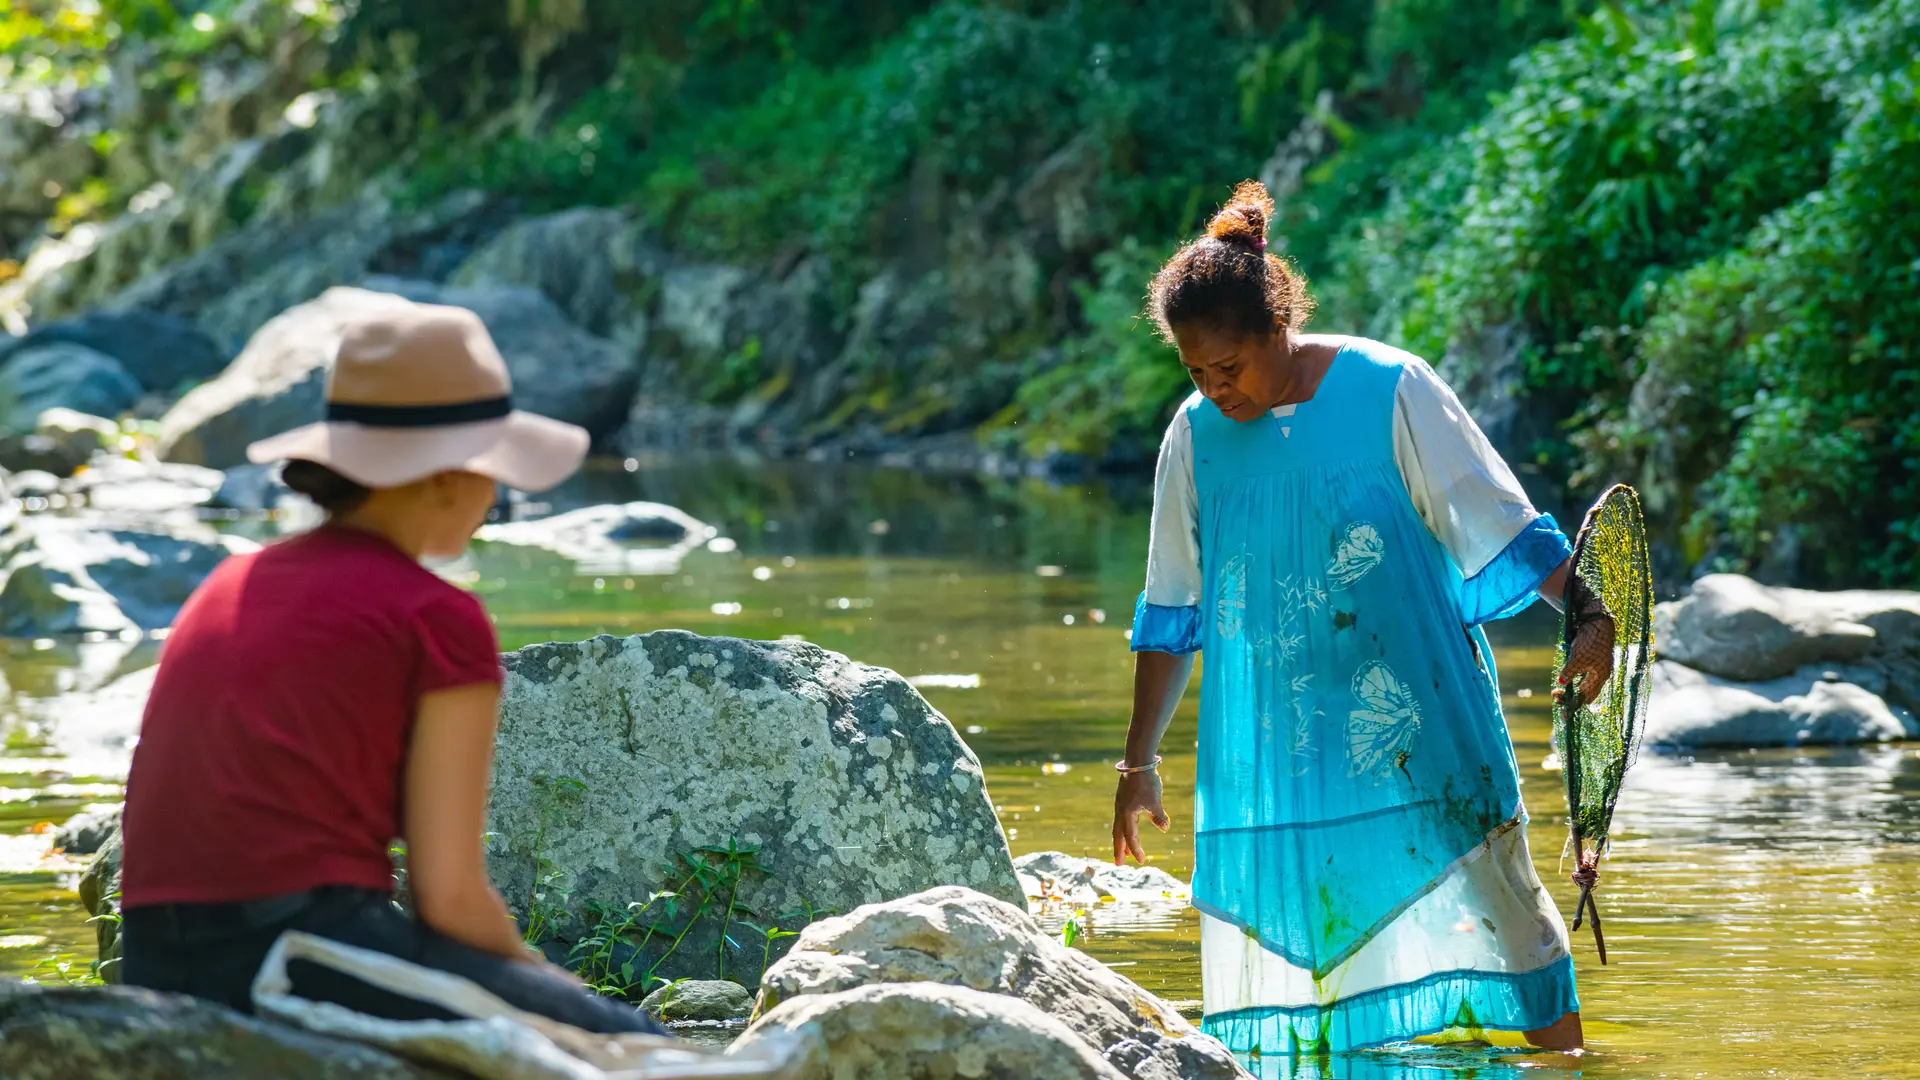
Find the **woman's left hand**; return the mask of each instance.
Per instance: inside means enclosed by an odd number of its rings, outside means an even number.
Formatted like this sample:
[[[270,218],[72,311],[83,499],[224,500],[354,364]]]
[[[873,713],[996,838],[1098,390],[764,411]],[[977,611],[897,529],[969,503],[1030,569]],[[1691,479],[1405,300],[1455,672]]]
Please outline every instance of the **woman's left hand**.
[[[1552,693],[1554,702],[1561,705],[1568,692],[1578,690],[1577,702],[1583,706],[1598,700],[1612,673],[1614,660],[1615,624],[1610,616],[1601,614],[1588,619],[1577,632],[1570,648],[1568,660]]]

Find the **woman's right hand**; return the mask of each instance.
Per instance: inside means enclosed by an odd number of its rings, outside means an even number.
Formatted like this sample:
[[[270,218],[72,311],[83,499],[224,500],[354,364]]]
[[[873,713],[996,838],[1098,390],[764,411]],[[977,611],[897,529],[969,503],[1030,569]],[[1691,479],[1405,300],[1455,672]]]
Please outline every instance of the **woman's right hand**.
[[[1123,866],[1126,855],[1131,854],[1137,863],[1145,865],[1147,857],[1139,839],[1138,818],[1143,812],[1163,834],[1169,827],[1169,820],[1161,805],[1161,783],[1157,769],[1139,772],[1121,775],[1116,790],[1113,830],[1115,864]]]

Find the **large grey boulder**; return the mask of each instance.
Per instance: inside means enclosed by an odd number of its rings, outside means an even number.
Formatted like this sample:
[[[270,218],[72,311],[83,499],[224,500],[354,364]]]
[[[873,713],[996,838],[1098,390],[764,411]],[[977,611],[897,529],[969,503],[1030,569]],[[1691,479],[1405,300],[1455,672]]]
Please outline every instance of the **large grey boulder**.
[[[390,277],[373,277],[364,282],[366,288],[397,294],[415,302],[452,305],[470,309],[482,318],[512,372],[516,406],[581,426],[598,439],[612,432],[623,421],[640,376],[637,351],[587,332],[571,322],[555,303],[536,289],[509,285],[454,287]]]
[[[147,311],[93,311],[75,318],[35,327],[27,336],[0,347],[0,366],[17,353],[58,342],[86,347],[114,360],[147,392],[168,392],[185,384],[215,377],[224,369],[228,356],[218,343],[196,326],[178,317]]]
[[[190,531],[158,531],[106,526],[84,519],[29,515],[20,519],[0,540],[0,636],[37,637],[150,630],[170,626],[183,603],[219,562],[230,554],[258,547],[242,538]]]
[[[525,287],[447,288],[430,283],[383,277],[366,279],[367,288],[336,287],[269,320],[220,377],[188,393],[161,421],[161,454],[169,459],[224,469],[244,464],[246,446],[253,441],[322,418],[325,381],[345,326],[359,316],[410,301],[456,305],[475,311],[486,323],[514,378],[516,405],[584,427],[596,435],[607,433],[623,418],[637,377],[637,359],[628,351],[576,328],[547,298]]]
[[[1656,630],[1661,656],[1721,677],[1749,681],[1781,677],[1808,663],[1849,663],[1890,651],[1904,651],[1920,643],[1920,592],[1866,591],[1823,592],[1763,585],[1739,574],[1712,574],[1697,580],[1686,598],[1656,607]]]
[[[84,811],[71,817],[55,831],[53,845],[65,854],[75,857],[96,855],[118,828],[120,812],[118,808],[104,808]]]
[[[758,1020],[736,1044],[736,1052],[752,1049],[764,1039],[785,1036],[804,1040],[809,1051],[800,1077],[807,1080],[1120,1080],[1125,1075],[1092,1051],[1062,1022],[1016,998],[954,986],[921,983],[861,986],[848,991],[791,999]]]
[[[254,1019],[201,999],[128,987],[50,987],[0,980],[0,1075],[12,1080],[70,1080],[81,1077],[120,1080],[398,1080],[453,1079],[454,1074],[414,1064],[373,1047],[331,1039]]]
[[[245,464],[248,443],[322,418],[324,383],[345,326],[354,318],[405,303],[397,296],[338,286],[267,321],[220,376],[186,394],[160,421],[160,453],[171,460],[222,469]]]
[[[1645,743],[1650,746],[1677,748],[1750,748],[1885,742],[1920,737],[1920,724],[1908,709],[1889,703],[1883,696],[1888,690],[1886,679],[1874,670],[1841,666],[1808,666],[1781,678],[1757,682],[1739,682],[1716,677],[1663,659],[1653,666]]]
[[[1655,631],[1660,657],[1726,680],[1760,682],[1785,678],[1808,666],[1847,665],[1876,673],[1884,681],[1887,700],[1910,711],[1920,710],[1920,592],[1854,590],[1827,592],[1766,586],[1740,575],[1716,574],[1696,580],[1688,597],[1656,607]]]
[[[452,275],[449,283],[461,287],[515,285],[531,287],[544,294],[585,330],[637,350],[645,346],[649,322],[648,305],[655,290],[654,277],[662,268],[663,256],[644,242],[640,223],[628,212],[605,208],[583,207],[514,222],[471,253]]]
[[[1117,1071],[1136,1080],[1248,1077],[1223,1044],[1193,1027],[1179,1013],[1114,970],[1046,934],[1025,910],[967,889],[948,887],[858,909],[850,914],[818,922],[804,930],[790,953],[764,975],[758,1009],[769,1017],[796,999],[885,983],[937,983],[1018,998],[1061,1023]]]
[[[757,923],[803,924],[806,911],[840,911],[945,884],[967,885],[1014,903],[1024,902],[978,762],[947,721],[899,676],[804,643],[765,643],[660,631],[640,636],[537,645],[508,654],[488,824],[493,877],[518,915],[526,916],[538,878],[555,878],[569,900],[554,928],[561,946],[583,934],[579,915],[592,904],[618,912],[680,882],[679,856],[730,843],[758,849],[733,901],[755,913]],[[713,977],[717,972],[721,896],[657,973],[664,977]],[[749,978],[761,972],[764,938],[735,924],[723,974]],[[689,881],[672,924],[676,932],[700,900],[700,886]],[[651,943],[643,972],[667,943]]]
[[[18,348],[0,369],[0,432],[21,434],[33,432],[43,411],[56,407],[108,417],[117,417],[138,402],[143,389],[114,358],[83,345],[58,341]]]

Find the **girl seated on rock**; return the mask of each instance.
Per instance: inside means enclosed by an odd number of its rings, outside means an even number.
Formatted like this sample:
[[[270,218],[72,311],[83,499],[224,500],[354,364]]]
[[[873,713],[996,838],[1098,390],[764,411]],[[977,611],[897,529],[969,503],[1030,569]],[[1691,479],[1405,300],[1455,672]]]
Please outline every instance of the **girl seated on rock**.
[[[123,977],[132,985],[188,993],[251,1011],[250,986],[267,950],[284,931],[300,931],[462,976],[513,1007],[597,1033],[658,1031],[633,1007],[597,997],[526,945],[486,872],[482,835],[502,674],[495,635],[480,602],[421,566],[421,558],[458,556],[495,501],[495,481],[533,492],[551,487],[576,469],[589,443],[585,431],[510,408],[508,371],[480,319],[464,309],[406,303],[365,317],[346,328],[328,387],[327,420],[254,444],[248,453],[256,463],[286,459],[285,482],[328,512],[324,526],[223,563],[185,605],[164,649],[130,774],[124,818]],[[450,1019],[452,1013],[312,964],[291,964],[294,994],[394,1019]],[[393,906],[389,845],[405,840],[414,917]]]

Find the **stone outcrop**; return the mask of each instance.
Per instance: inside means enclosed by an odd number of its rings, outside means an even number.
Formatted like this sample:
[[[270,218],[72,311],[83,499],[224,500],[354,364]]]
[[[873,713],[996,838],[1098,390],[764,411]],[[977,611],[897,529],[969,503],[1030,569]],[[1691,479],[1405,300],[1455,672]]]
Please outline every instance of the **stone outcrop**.
[[[151,630],[170,626],[186,598],[228,554],[255,549],[253,542],[204,530],[118,527],[87,519],[28,514],[0,538],[0,636],[38,637]]]
[[[508,902],[525,915],[538,878],[555,875],[569,898],[555,929],[562,942],[582,932],[577,916],[593,903],[615,911],[681,884],[681,918],[700,901],[700,885],[684,881],[683,853],[721,865],[727,858],[698,851],[733,844],[755,851],[734,900],[766,921],[806,922],[806,912],[840,911],[945,884],[967,885],[1016,904],[1024,901],[977,761],[947,721],[899,676],[803,643],[765,643],[661,631],[640,636],[532,646],[509,654],[488,821],[492,873]],[[695,925],[659,975],[713,977],[719,941],[717,910]],[[752,978],[760,972],[763,940],[737,928],[726,954],[726,974]],[[666,941],[651,943],[647,957],[658,957]]]
[[[1920,592],[1856,590],[1827,593],[1762,585],[1740,575],[1716,574],[1699,579],[1688,596],[1655,609],[1655,634],[1660,661],[1654,671],[1646,743],[1679,747],[1749,747],[1884,741],[1920,737],[1914,713],[1920,709]]]
[[[798,1036],[808,1044],[802,1080],[1007,1080],[1120,1080],[1124,1075],[1076,1038],[1063,1023],[1017,998],[960,987],[926,984],[874,984],[840,992],[792,999],[760,1019],[735,1046],[749,1050],[761,1040],[776,1035]]]
[[[818,922],[804,930],[790,953],[763,977],[756,1030],[800,999],[892,983],[933,983],[1016,998],[1060,1022],[1110,1067],[1135,1080],[1175,1080],[1179,1078],[1238,1078],[1248,1076],[1222,1044],[1197,1030],[1176,1011],[1117,972],[1046,934],[1025,910],[966,889],[948,887],[858,909],[848,915]]]

